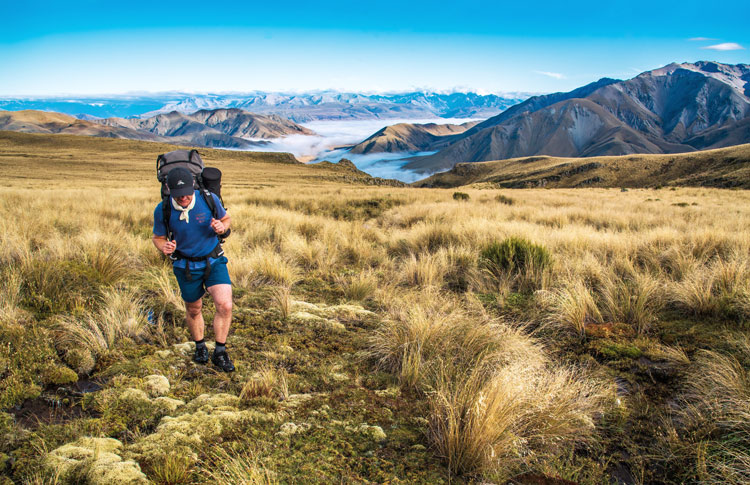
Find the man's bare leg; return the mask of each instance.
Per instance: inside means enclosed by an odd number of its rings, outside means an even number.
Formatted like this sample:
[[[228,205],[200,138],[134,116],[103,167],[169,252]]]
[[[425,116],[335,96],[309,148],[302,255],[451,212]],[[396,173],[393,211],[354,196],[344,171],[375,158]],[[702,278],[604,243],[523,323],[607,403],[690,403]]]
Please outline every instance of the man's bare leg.
[[[226,342],[231,323],[232,315],[232,287],[228,284],[217,284],[207,288],[207,290],[212,297],[216,308],[216,312],[213,323],[215,338],[216,342]]]
[[[204,339],[204,328],[205,326],[202,314],[202,300],[200,299],[195,302],[190,303],[185,301],[186,311],[186,322],[191,335],[194,341],[199,341]]]

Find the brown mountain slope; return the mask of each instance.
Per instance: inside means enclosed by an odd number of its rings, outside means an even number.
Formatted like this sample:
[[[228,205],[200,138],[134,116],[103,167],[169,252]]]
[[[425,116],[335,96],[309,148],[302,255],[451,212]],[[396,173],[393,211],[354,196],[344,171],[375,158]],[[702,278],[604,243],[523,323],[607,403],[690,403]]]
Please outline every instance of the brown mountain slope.
[[[477,122],[469,122],[462,124],[437,124],[433,123],[419,124],[401,123],[385,127],[351,149],[349,153],[356,154],[391,152],[413,152],[433,150],[446,145],[440,142],[450,136],[462,133],[479,123]]]
[[[750,65],[730,65],[711,62],[671,64],[625,81],[603,80],[570,92],[531,98],[453,138],[448,145],[437,153],[415,159],[404,168],[426,173],[448,169],[456,163],[494,160],[537,155],[572,156],[615,155],[631,153],[679,153],[749,142],[747,126],[742,122],[750,117]],[[565,119],[563,105],[575,111],[581,106],[596,115]],[[607,130],[598,130],[595,137],[581,142],[581,137],[590,138],[588,134],[595,126],[614,128],[619,125],[619,135]],[[597,105],[598,109],[583,105],[580,98]],[[555,137],[554,141],[544,140],[543,136]],[[579,151],[571,151],[571,147],[580,147]]]
[[[665,185],[682,186],[737,187],[750,189],[750,143],[732,147],[679,154],[649,154],[579,158],[566,158],[538,156],[495,161],[457,164],[452,170],[434,175],[413,185],[420,187],[455,187],[473,184],[490,184],[496,187],[520,188],[533,187],[567,188],[580,187],[652,187]]]
[[[210,134],[247,139],[270,139],[294,134],[311,135],[315,133],[295,123],[275,115],[259,115],[239,109],[218,109],[214,110],[201,110],[191,114],[185,114],[175,111],[143,119],[136,119],[110,118],[94,122],[110,126],[120,126],[141,131],[145,131],[162,136],[175,137],[187,137],[196,136],[208,139]]]
[[[30,110],[22,111],[0,111],[0,130],[15,131],[29,133],[58,134],[65,134],[114,138],[122,138],[151,141],[164,141],[164,139],[147,132],[141,132],[122,126],[106,126],[88,121],[78,119],[74,117],[54,112],[46,112]]]
[[[633,153],[662,153],[667,150],[674,151],[693,151],[691,146],[674,146],[657,139],[647,137],[620,122],[613,114],[588,99],[572,99],[557,103],[529,114],[514,117],[499,125],[488,127],[472,136],[453,143],[436,154],[414,158],[403,168],[425,173],[448,169],[458,160],[492,160],[521,157],[530,154],[552,154],[565,157],[581,156],[622,155]]]
[[[0,130],[17,131],[29,133],[66,134],[163,142],[203,147],[228,148],[248,148],[262,145],[268,142],[257,140],[273,138],[295,134],[312,135],[313,132],[301,126],[277,116],[256,115],[239,109],[201,110],[190,115],[174,112],[159,115],[145,119],[134,119],[112,118],[88,121],[57,113],[28,110],[24,111],[0,111]]]

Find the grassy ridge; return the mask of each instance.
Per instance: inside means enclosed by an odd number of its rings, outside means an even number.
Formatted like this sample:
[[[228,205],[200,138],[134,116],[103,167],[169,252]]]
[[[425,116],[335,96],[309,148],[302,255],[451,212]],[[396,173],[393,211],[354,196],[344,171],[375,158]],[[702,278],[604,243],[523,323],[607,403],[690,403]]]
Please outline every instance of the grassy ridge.
[[[449,171],[436,174],[413,185],[420,187],[451,187],[486,183],[498,188],[530,188],[537,187],[560,188],[587,187],[622,187],[693,186],[750,188],[750,145],[739,145],[733,147],[680,154],[652,155],[632,155],[582,158],[567,158],[538,156],[496,161],[458,164]]]
[[[234,222],[228,245],[235,309],[229,346],[239,371],[229,376],[190,362],[191,345],[183,322],[184,312],[170,269],[148,241],[158,186],[151,171],[156,155],[171,148],[136,142],[19,135],[10,142],[16,176],[0,195],[0,276],[7,284],[0,289],[0,467],[7,480],[32,483],[106,483],[124,475],[133,483],[468,483],[481,481],[527,483],[558,479],[597,484],[615,479],[633,483],[746,482],[747,473],[748,320],[750,316],[750,199],[747,192],[699,188],[664,190],[467,190],[457,199],[450,190],[363,186],[370,183],[348,167],[277,163],[262,154],[206,151],[205,160],[226,172],[226,199]],[[81,176],[75,188],[57,175],[70,164]],[[134,163],[136,175],[110,180],[106,162],[119,174]],[[207,303],[204,313],[209,322],[214,309]],[[93,382],[99,390],[81,395]]]
[[[61,181],[65,180],[74,185],[89,186],[95,181],[102,186],[158,186],[155,177],[155,160],[159,154],[180,148],[191,149],[167,144],[118,139],[109,139],[68,135],[45,135],[0,131],[0,168],[14,186],[30,187],[49,184],[50,180]],[[293,183],[307,185],[320,183],[351,182],[368,183],[369,176],[361,172],[355,173],[347,167],[338,167],[334,164],[308,166],[298,162],[291,154],[223,150],[202,148],[198,150],[208,165],[217,166],[225,173],[225,184],[228,188],[251,186],[256,183],[263,184]]]

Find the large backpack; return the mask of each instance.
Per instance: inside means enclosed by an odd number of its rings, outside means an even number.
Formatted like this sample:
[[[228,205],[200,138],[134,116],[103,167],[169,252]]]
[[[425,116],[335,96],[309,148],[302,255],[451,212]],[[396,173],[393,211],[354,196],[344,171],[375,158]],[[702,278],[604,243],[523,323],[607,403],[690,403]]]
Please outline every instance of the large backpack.
[[[161,193],[164,224],[167,232],[167,239],[172,240],[173,235],[169,223],[172,208],[169,199],[170,195],[167,183],[167,176],[170,171],[177,167],[185,168],[193,174],[194,188],[198,190],[211,210],[213,218],[218,219],[218,209],[211,193],[217,194],[223,206],[224,202],[221,196],[221,171],[213,167],[205,167],[203,162],[197,150],[178,150],[159,155],[156,163],[157,179],[161,184]],[[231,229],[228,229],[225,233],[219,236],[220,242],[230,235]]]

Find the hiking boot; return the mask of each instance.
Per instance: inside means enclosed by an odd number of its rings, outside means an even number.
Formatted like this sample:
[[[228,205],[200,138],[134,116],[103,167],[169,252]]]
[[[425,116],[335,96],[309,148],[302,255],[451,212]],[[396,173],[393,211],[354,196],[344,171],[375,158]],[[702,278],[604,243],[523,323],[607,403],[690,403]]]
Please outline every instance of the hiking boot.
[[[218,367],[225,372],[234,372],[235,368],[226,351],[218,353],[214,352],[211,359],[212,363]]]
[[[196,347],[196,349],[193,357],[193,361],[199,364],[205,364],[208,362],[209,358],[208,350],[206,346]]]

